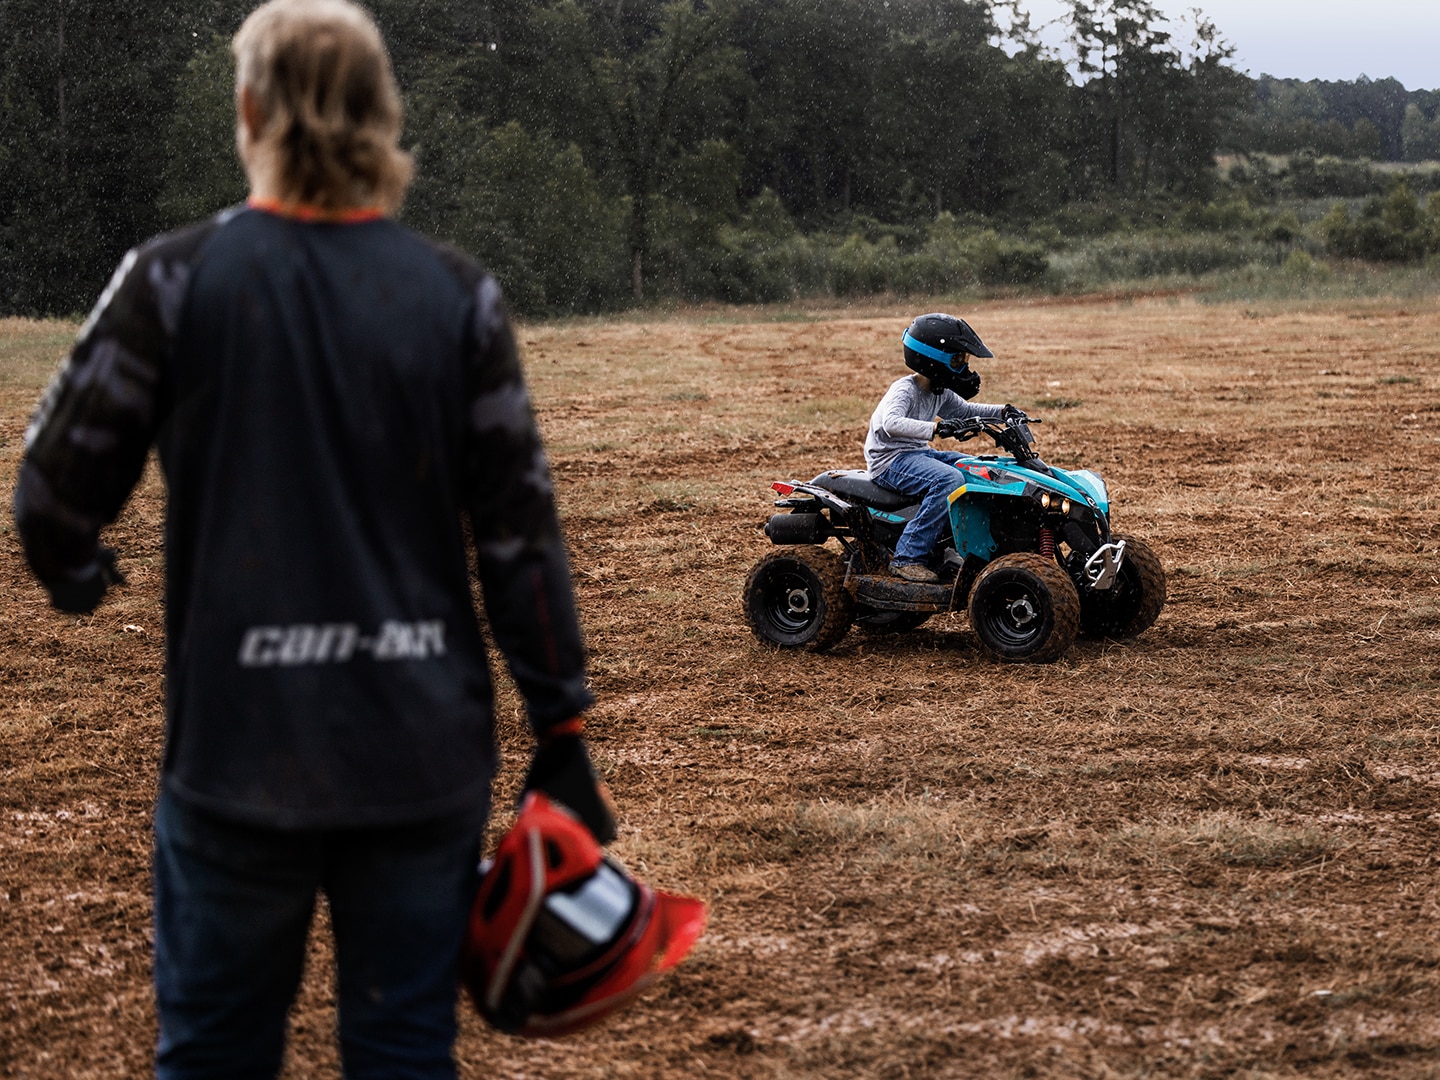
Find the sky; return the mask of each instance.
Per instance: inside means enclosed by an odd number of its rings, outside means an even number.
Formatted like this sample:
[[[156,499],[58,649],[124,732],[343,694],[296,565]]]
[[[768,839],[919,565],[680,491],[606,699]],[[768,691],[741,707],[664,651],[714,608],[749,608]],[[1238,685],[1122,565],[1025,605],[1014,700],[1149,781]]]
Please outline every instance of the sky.
[[[1353,80],[1364,74],[1375,80],[1393,76],[1410,89],[1440,89],[1440,0],[1151,0],[1171,20],[1172,32],[1179,30],[1178,19],[1197,5],[1237,50],[1231,64],[1254,77],[1265,74],[1283,78],[1335,80]],[[1063,0],[1022,0],[1035,27],[1069,9]],[[1064,29],[1054,28],[1043,37],[1048,43],[1059,44],[1064,40]]]

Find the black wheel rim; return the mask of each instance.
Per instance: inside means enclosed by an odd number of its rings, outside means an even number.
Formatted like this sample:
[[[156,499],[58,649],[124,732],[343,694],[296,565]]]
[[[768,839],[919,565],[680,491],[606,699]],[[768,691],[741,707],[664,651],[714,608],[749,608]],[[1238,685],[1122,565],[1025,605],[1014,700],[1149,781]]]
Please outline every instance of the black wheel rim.
[[[821,616],[821,590],[818,582],[809,574],[797,568],[775,567],[766,575],[762,591],[760,613],[773,628],[787,636],[804,634]]]
[[[1049,596],[1045,591],[1019,579],[1011,579],[993,583],[982,600],[980,614],[985,624],[986,633],[995,643],[1008,650],[1023,649],[1046,635],[1049,618]]]

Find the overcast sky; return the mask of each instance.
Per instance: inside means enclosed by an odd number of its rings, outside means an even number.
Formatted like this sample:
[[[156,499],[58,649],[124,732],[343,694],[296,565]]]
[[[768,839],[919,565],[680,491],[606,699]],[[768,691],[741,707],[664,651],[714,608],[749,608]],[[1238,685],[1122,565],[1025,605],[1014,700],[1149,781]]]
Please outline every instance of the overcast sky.
[[[1151,0],[1173,21],[1197,5],[1237,50],[1233,65],[1249,74],[1303,79],[1352,80],[1364,74],[1375,80],[1393,76],[1410,89],[1440,89],[1440,0]],[[1069,9],[1063,0],[1022,0],[1036,26]],[[1058,28],[1047,33],[1046,40],[1059,44],[1065,33]]]

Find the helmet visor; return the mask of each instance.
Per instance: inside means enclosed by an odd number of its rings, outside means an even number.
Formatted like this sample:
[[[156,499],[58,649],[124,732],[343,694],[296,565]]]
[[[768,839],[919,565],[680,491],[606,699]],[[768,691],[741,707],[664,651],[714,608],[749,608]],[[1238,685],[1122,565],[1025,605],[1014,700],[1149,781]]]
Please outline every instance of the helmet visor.
[[[935,361],[957,372],[963,372],[968,366],[969,353],[963,350],[952,352],[948,352],[920,341],[907,332],[902,336],[902,341],[905,346],[922,356]]]

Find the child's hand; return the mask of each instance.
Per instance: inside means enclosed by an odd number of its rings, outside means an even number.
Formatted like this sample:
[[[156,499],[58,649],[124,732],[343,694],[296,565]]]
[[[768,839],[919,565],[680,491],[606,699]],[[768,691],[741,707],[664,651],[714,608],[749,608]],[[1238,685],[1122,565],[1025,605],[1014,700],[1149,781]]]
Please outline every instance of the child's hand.
[[[958,438],[976,434],[979,430],[979,423],[973,419],[942,419],[936,423],[934,436],[940,438]]]

